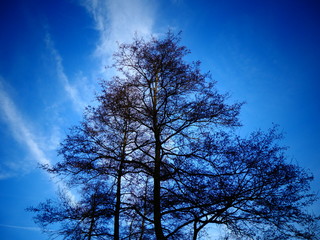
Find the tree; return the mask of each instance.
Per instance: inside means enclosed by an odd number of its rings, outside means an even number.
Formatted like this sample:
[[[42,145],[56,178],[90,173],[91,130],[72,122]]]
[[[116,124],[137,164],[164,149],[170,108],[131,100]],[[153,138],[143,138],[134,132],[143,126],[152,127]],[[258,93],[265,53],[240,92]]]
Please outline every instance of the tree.
[[[234,129],[241,126],[238,119],[241,103],[228,104],[228,95],[218,93],[209,74],[201,74],[199,62],[187,63],[184,59],[189,52],[187,48],[179,45],[180,37],[170,32],[162,39],[152,38],[148,41],[137,38],[130,44],[122,44],[114,55],[114,66],[120,74],[110,81],[102,83],[102,94],[98,97],[99,107],[88,107],[83,124],[74,128],[63,143],[60,150],[63,160],[55,166],[45,168],[50,172],[65,176],[73,187],[89,189],[104,182],[105,190],[99,188],[99,193],[90,198],[84,190],[80,196],[84,199],[96,199],[91,209],[91,229],[109,229],[107,234],[88,234],[85,230],[80,235],[86,239],[94,238],[111,239],[197,239],[200,231],[210,224],[224,225],[235,236],[261,239],[266,229],[286,237],[314,239],[303,227],[314,223],[316,219],[304,211],[304,207],[310,205],[315,199],[315,195],[308,192],[312,176],[297,166],[286,162],[285,151],[277,142],[281,137],[275,127],[265,133],[261,131],[254,132],[247,139],[236,135]],[[49,222],[45,219],[48,211],[54,216],[57,208],[49,204],[32,209],[38,212],[37,218],[39,222],[51,223],[69,220],[69,216],[64,215]],[[98,199],[107,196],[109,200],[103,204],[103,209],[113,209],[105,215],[96,214]],[[113,228],[107,223],[98,220],[107,217],[113,220]],[[68,236],[68,231],[60,233]]]
[[[59,197],[57,201],[48,200],[42,203],[37,207],[31,207],[27,210],[37,213],[34,221],[39,224],[45,232],[54,238],[60,235],[64,236],[64,239],[72,240],[87,239],[112,239],[113,236],[110,232],[110,220],[114,214],[114,211],[112,207],[112,196],[106,194],[106,190],[110,187],[104,183],[96,183],[94,185],[90,184],[86,184],[82,189],[81,193],[82,197],[81,201],[76,202],[67,194],[63,191],[59,192]],[[62,223],[58,230],[47,229],[47,226],[56,224],[57,223]]]
[[[87,194],[83,189],[83,185],[88,190],[101,182],[108,182],[109,186],[105,185],[104,194],[108,195],[110,199],[108,208],[112,209],[113,223],[113,228],[108,222],[109,233],[104,235],[114,239],[119,239],[120,229],[120,219],[122,191],[124,188],[122,181],[125,175],[131,172],[138,173],[133,167],[134,160],[130,160],[131,168],[128,166],[128,155],[133,158],[134,150],[131,146],[136,136],[135,124],[131,122],[130,114],[130,110],[127,105],[129,103],[121,96],[126,96],[125,89],[115,85],[105,83],[108,88],[98,99],[101,105],[96,108],[92,107],[87,108],[84,121],[78,126],[72,128],[70,133],[62,144],[59,153],[63,156],[63,160],[54,166],[44,166],[45,169],[51,173],[69,177],[69,184],[73,187],[82,189],[82,195]],[[50,201],[46,204],[31,210],[46,213],[48,209],[57,208],[51,206]],[[65,216],[55,220],[58,222],[70,221],[69,217]],[[38,222],[43,218],[47,218],[40,213],[37,218]],[[66,208],[57,207],[63,213]],[[67,202],[64,197],[62,197],[62,202]],[[83,237],[87,236],[85,232],[82,232]],[[79,219],[74,218],[75,222]],[[135,157],[139,156],[136,153]],[[96,218],[101,216],[94,216]]]

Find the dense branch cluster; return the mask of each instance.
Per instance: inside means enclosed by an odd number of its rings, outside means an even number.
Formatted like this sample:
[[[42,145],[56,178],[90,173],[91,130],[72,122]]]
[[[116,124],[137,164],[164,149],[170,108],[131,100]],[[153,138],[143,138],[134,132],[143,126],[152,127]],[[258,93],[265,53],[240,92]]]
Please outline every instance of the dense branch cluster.
[[[285,149],[277,144],[281,136],[274,127],[267,132],[258,131],[245,138],[236,135],[234,129],[240,126],[238,117],[241,103],[227,104],[227,95],[218,93],[209,75],[201,73],[199,62],[187,63],[184,59],[189,52],[185,47],[179,45],[179,36],[169,33],[162,39],[152,38],[148,41],[136,38],[131,44],[122,44],[114,55],[114,65],[120,74],[111,80],[102,83],[102,92],[98,99],[99,103],[98,107],[88,107],[83,122],[72,129],[62,144],[59,152],[64,159],[54,166],[45,168],[51,173],[64,176],[72,187],[78,190],[79,199],[71,200],[62,193],[57,201],[50,200],[30,209],[37,213],[36,219],[44,228],[52,224],[61,223],[60,229],[51,233],[63,235],[67,239],[155,239],[159,240],[172,239],[198,239],[208,226],[215,224],[225,226],[226,234],[236,239],[316,239],[316,233],[310,230],[316,220],[303,209],[312,203],[315,196],[309,193],[309,184],[313,177],[297,166],[286,162]]]

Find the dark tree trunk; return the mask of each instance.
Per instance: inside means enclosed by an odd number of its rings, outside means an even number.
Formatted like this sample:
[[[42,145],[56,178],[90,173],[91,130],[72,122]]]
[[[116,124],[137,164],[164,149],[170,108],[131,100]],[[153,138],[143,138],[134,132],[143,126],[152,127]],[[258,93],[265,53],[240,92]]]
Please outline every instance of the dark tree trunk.
[[[114,221],[114,240],[119,240],[119,238],[120,230],[119,232],[120,226],[120,217],[121,193],[121,179],[122,171],[120,167],[119,172],[119,173],[117,181],[117,185],[116,200],[115,212]]]
[[[123,174],[124,162],[126,157],[126,153],[127,139],[127,125],[125,125],[123,141],[123,145],[122,145],[120,161],[117,178],[116,200],[115,212],[114,223],[114,240],[119,240],[120,238],[120,220],[121,200],[121,182]]]
[[[160,164],[161,160],[160,151],[160,140],[158,139],[157,138],[156,143],[155,161],[154,178],[154,225],[155,229],[156,237],[157,240],[163,240],[165,239],[162,228],[161,217],[161,193],[160,172]]]

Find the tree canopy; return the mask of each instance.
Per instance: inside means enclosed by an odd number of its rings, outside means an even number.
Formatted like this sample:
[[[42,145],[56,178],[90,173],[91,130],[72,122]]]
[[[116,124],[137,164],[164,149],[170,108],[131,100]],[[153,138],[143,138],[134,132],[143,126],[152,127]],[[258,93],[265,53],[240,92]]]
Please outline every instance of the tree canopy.
[[[286,148],[280,145],[281,135],[275,126],[265,132],[259,130],[246,137],[236,135],[235,129],[242,127],[238,118],[242,103],[229,103],[228,94],[222,94],[218,92],[213,81],[208,73],[201,73],[200,62],[188,62],[184,59],[189,53],[188,49],[180,44],[180,36],[169,31],[165,37],[147,39],[135,38],[132,43],[120,45],[118,50],[114,55],[114,66],[120,74],[101,83],[102,92],[97,98],[99,105],[87,108],[82,122],[71,129],[59,150],[62,160],[54,166],[43,166],[47,171],[62,176],[77,192],[80,199],[70,200],[62,192],[56,201],[49,200],[29,209],[36,213],[35,220],[44,228],[52,224],[60,224],[60,228],[51,234],[61,235],[66,239],[155,239],[159,240],[172,239],[199,239],[201,234],[205,232],[207,227],[214,224],[225,226],[226,238],[243,239],[317,239],[316,230],[317,218],[307,212],[306,208],[314,202],[316,195],[310,192],[310,182],[313,176],[288,160],[285,154]]]

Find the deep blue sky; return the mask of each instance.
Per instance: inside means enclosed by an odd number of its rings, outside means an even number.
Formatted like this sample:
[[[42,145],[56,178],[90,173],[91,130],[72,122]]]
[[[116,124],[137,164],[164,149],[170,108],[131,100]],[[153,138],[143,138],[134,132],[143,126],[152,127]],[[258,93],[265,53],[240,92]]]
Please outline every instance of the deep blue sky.
[[[217,87],[223,92],[231,92],[231,100],[247,101],[241,115],[243,126],[242,135],[259,128],[266,129],[276,122],[286,134],[284,144],[290,146],[288,153],[289,159],[314,173],[315,177],[313,189],[319,192],[320,174],[320,6],[319,1],[304,0],[250,1],[160,0],[86,0],[2,0],[0,7],[0,180],[0,235],[2,240],[45,239],[33,222],[31,213],[26,213],[24,209],[54,195],[55,188],[59,185],[37,167],[38,163],[53,163],[57,161],[56,150],[59,143],[64,137],[69,127],[80,120],[83,107],[92,103],[99,79],[109,77],[114,73],[105,71],[104,66],[110,64],[110,57],[116,46],[116,42],[130,41],[135,31],[144,36],[163,34],[170,28],[176,31],[182,30],[182,41],[192,52],[188,59],[202,61],[204,71],[210,70],[214,79],[218,82]],[[320,212],[319,207],[315,206],[316,211]]]

